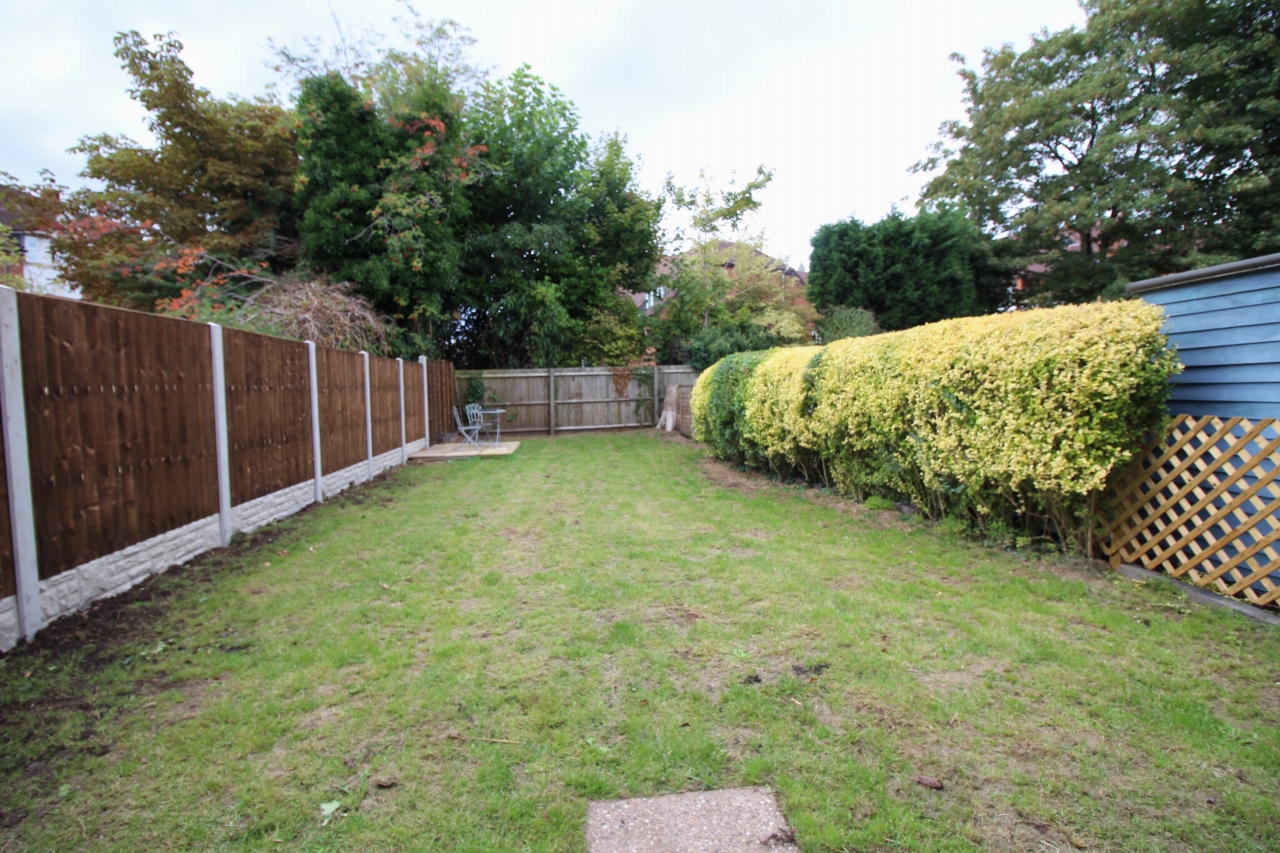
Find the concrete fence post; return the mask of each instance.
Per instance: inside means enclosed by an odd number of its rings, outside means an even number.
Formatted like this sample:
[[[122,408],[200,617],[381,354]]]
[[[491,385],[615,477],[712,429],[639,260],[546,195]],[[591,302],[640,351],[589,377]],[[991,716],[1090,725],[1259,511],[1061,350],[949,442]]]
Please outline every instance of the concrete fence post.
[[[555,433],[556,407],[556,393],[554,373],[554,368],[547,368],[548,380],[548,386],[549,408],[548,412],[549,418],[549,435],[554,437]]]
[[[367,479],[371,481],[374,476],[374,469],[372,425],[372,412],[369,355],[367,351],[360,351],[363,365],[366,432],[367,446],[368,472]]]
[[[228,546],[234,533],[231,509],[231,489],[229,459],[229,446],[223,330],[219,324],[210,323],[215,427],[215,446],[218,482],[220,530],[220,543],[222,547]]]
[[[404,366],[403,359],[397,358],[398,375],[399,385],[399,404],[400,426],[401,450],[401,464],[406,466],[408,457],[407,452],[407,444],[405,410],[404,383]]]
[[[424,425],[425,447],[430,448],[429,392],[428,373],[428,361],[426,355],[420,355],[418,360],[422,368],[422,377],[424,409]]]
[[[314,498],[317,503],[324,501],[321,446],[321,423],[320,419],[317,356],[315,343],[311,341],[306,341],[308,353],[312,432],[313,457]]]
[[[28,442],[17,297],[16,291],[0,285],[0,425],[4,445],[19,629],[29,643],[43,625],[37,544]]]

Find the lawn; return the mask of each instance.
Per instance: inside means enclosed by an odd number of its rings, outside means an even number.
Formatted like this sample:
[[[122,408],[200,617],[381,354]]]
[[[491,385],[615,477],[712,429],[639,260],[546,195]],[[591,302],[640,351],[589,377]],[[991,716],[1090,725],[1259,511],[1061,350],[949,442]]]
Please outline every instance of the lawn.
[[[1280,632],[1230,613],[1196,607],[1165,583],[1136,583],[1084,562],[1002,552],[955,539],[928,523],[730,470],[684,441],[641,432],[526,441],[517,455],[410,468],[282,523],[254,540],[157,579],[129,601],[53,627],[46,638],[0,662],[0,850],[581,851],[589,800],[761,784],[775,789],[804,851],[1126,850],[1244,851],[1280,849]]]

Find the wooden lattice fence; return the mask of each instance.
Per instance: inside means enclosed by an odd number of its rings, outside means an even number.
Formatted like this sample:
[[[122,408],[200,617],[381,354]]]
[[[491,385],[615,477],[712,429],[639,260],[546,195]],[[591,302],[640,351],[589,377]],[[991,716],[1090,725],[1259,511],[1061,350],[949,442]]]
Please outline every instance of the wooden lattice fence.
[[[1218,418],[1179,415],[1163,438],[1147,448],[1117,482],[1112,505],[1117,519],[1110,531],[1110,540],[1104,547],[1113,564],[1134,563],[1263,606],[1280,599],[1280,482],[1280,422],[1275,419]]]

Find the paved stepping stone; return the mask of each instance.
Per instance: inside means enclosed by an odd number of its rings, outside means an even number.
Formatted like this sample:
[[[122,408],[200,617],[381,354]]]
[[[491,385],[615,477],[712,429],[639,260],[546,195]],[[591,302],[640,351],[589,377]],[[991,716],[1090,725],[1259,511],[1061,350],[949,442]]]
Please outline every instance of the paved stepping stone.
[[[588,807],[586,839],[589,853],[783,853],[800,850],[772,792],[765,788],[740,788],[723,790],[591,803]]]

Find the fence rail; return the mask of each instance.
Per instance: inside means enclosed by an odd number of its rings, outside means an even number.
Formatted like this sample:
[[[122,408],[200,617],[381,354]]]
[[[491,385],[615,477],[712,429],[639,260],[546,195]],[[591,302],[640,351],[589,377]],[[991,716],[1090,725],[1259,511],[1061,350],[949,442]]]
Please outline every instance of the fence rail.
[[[470,382],[477,378],[485,385],[485,404],[507,409],[502,426],[502,433],[540,433],[552,435],[559,431],[574,431],[649,426],[656,425],[660,409],[654,402],[663,399],[668,386],[694,384],[699,373],[691,367],[680,364],[629,368],[609,367],[517,370],[457,371],[455,392],[458,400],[465,399]]]
[[[0,413],[5,450],[0,456],[0,650],[58,617],[228,540],[233,531],[253,529],[406,459],[408,452],[448,432],[455,380],[449,362],[409,362],[314,347],[308,343],[0,288]]]
[[[1114,564],[1133,562],[1261,606],[1280,600],[1280,469],[1280,422],[1275,419],[1218,418],[1181,415],[1175,419],[1168,432],[1144,451],[1116,483],[1113,507],[1117,516],[1104,549]]]

